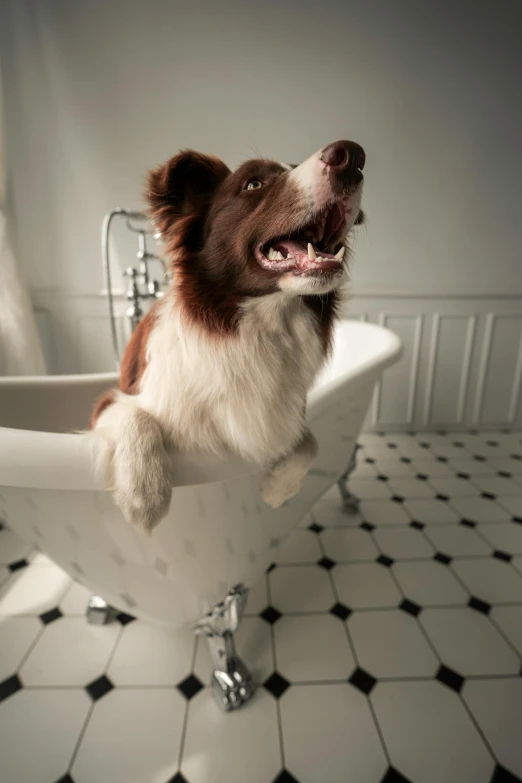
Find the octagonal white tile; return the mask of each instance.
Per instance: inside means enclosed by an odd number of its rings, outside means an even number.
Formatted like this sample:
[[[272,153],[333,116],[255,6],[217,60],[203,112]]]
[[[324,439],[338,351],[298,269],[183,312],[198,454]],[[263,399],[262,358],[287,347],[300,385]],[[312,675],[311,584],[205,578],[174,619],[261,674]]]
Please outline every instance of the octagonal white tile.
[[[21,678],[25,685],[52,686],[84,686],[102,675],[118,638],[121,628],[120,624],[94,625],[88,624],[83,617],[63,617],[47,625],[39,638],[20,671]]]
[[[225,781],[229,783],[263,783],[274,780],[282,765],[280,755],[276,700],[264,690],[260,689],[249,704],[239,711],[226,714],[219,710],[209,689],[204,689],[191,701],[182,762],[182,773],[190,783],[209,783],[213,781]]]
[[[437,681],[412,682],[379,683],[370,696],[393,764],[403,775],[417,783],[490,783],[494,763],[457,694]]]
[[[22,690],[4,701],[0,705],[0,780],[10,783],[42,783],[46,781],[55,781],[63,777],[67,771],[72,754],[91,706],[91,701],[83,690]]]
[[[501,636],[486,615],[468,608],[456,608],[447,609],[427,609],[420,614],[419,619],[441,659],[443,664],[464,676],[514,674],[518,672],[520,667],[520,660]]]
[[[387,568],[377,564],[361,564],[339,565],[333,570],[333,577],[340,601],[351,609],[379,607],[397,606],[402,598]]]
[[[522,723],[522,677],[510,679],[490,679],[470,681],[466,682],[462,694],[490,745],[502,765],[518,777],[522,777],[522,754],[520,750],[520,727]]]
[[[274,626],[277,669],[291,683],[347,679],[354,669],[355,665],[343,623],[332,614],[282,617]]]
[[[352,781],[359,783],[375,783],[383,778],[387,764],[365,696],[347,683],[343,686],[329,685],[294,686],[281,699],[281,712],[284,741],[286,766],[301,783],[346,783]]]
[[[72,769],[72,777],[76,783],[100,783],[105,780],[114,783],[166,783],[178,769],[178,765],[186,701],[175,689],[115,689],[99,700],[95,705]]]
[[[189,629],[174,630],[140,621],[135,621],[125,626],[107,673],[112,682],[117,686],[170,686],[176,685],[190,674],[195,647],[195,637]]]
[[[438,662],[416,621],[410,614],[397,610],[388,611],[356,612],[348,619],[348,626],[357,655],[360,666],[376,678],[399,677],[434,676],[438,668]]]

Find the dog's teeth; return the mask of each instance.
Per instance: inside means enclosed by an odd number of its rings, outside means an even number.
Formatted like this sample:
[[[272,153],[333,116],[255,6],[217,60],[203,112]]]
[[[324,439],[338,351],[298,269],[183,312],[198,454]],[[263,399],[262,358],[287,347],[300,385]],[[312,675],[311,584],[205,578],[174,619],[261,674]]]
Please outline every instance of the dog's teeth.
[[[345,247],[342,247],[335,256],[336,259],[342,261],[345,253]]]
[[[308,259],[311,260],[315,260],[317,257],[314,249],[312,244],[308,242]]]
[[[281,261],[279,260],[284,260],[284,258],[280,251],[276,251],[275,258],[275,260]]]
[[[268,255],[268,259],[274,261],[278,261],[283,260],[283,258],[282,254],[278,251],[276,251],[272,248],[270,248]]]

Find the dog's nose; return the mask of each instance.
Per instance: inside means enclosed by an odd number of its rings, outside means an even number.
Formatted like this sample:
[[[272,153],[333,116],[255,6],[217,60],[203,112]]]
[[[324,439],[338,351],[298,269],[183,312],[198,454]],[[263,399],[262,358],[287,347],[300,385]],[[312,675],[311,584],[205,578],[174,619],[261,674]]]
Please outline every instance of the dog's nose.
[[[322,150],[320,157],[323,162],[340,173],[353,175],[355,180],[361,180],[360,172],[364,168],[365,160],[365,153],[362,147],[356,143],[351,141],[342,140],[329,145]]]

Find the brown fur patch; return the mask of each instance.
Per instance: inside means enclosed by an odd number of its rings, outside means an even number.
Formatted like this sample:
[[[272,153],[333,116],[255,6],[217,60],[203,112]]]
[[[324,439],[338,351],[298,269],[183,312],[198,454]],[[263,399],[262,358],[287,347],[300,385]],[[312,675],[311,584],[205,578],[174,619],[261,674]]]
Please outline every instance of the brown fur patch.
[[[91,415],[89,423],[89,427],[93,429],[99,417],[103,412],[108,407],[115,402],[116,390],[113,389],[105,393],[97,402]]]
[[[124,351],[121,363],[119,387],[124,393],[131,394],[135,394],[139,393],[139,385],[147,364],[147,346],[150,334],[156,322],[157,315],[156,311],[160,303],[159,301],[154,304],[135,329]]]

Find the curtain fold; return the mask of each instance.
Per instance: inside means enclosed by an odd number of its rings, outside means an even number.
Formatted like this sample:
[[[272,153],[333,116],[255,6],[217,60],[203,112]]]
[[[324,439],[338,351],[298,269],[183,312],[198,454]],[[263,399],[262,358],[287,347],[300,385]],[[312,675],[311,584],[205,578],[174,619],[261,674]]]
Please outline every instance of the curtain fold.
[[[46,373],[46,366],[37,329],[36,321],[29,294],[23,280],[23,276],[18,266],[9,234],[7,200],[8,167],[3,104],[2,81],[0,72],[0,375],[37,375]],[[19,226],[23,230],[23,216],[19,216]]]

